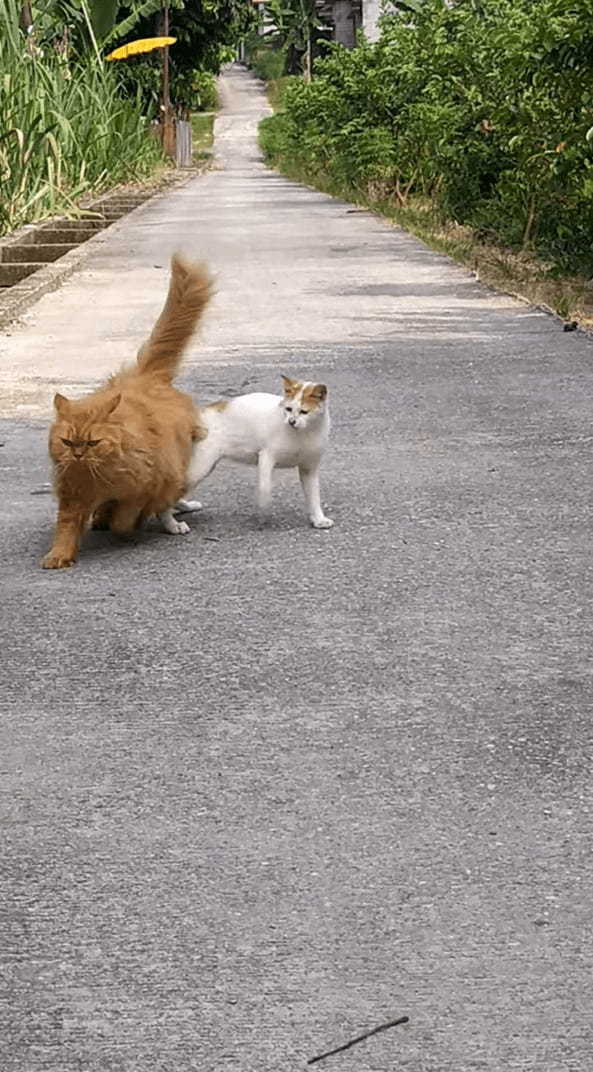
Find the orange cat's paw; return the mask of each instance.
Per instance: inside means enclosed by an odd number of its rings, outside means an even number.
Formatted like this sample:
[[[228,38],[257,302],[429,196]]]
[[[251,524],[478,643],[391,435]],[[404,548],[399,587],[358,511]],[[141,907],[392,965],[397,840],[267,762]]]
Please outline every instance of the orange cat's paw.
[[[42,559],[42,568],[47,569],[59,569],[71,567],[75,562],[75,558],[51,551]]]

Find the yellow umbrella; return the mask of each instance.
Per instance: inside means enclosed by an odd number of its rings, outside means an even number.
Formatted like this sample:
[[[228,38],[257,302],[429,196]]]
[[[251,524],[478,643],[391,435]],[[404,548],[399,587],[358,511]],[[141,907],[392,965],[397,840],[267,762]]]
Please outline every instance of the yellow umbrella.
[[[136,40],[120,47],[111,52],[106,58],[109,61],[121,59],[125,59],[132,55],[151,51],[155,49],[163,48],[176,42],[176,37],[163,36]]]

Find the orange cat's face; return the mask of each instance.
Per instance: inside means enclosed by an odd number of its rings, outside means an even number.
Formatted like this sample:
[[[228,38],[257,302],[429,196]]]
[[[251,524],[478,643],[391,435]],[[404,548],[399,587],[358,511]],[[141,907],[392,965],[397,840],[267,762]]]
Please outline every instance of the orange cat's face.
[[[295,381],[283,375],[284,397],[284,414],[286,423],[292,428],[303,429],[313,420],[324,412],[327,395],[327,389],[325,385],[306,382]]]
[[[111,396],[101,404],[89,406],[86,400],[73,403],[58,393],[54,399],[56,418],[50,432],[49,448],[52,459],[61,469],[83,467],[92,469],[96,463],[111,455],[117,447],[120,436],[119,426],[108,423],[108,418],[120,402],[120,395]]]

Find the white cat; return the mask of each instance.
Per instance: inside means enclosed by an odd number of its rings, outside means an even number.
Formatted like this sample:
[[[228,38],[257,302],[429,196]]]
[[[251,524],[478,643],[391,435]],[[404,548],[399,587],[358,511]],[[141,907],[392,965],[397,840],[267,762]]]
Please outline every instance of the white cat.
[[[297,381],[283,376],[284,394],[280,396],[264,393],[251,393],[211,404],[200,410],[200,420],[207,430],[207,437],[195,443],[188,473],[188,487],[194,487],[207,477],[222,459],[258,466],[258,506],[264,511],[271,500],[273,468],[298,467],[310,523],[317,529],[330,529],[334,522],[324,515],[320,500],[319,471],[321,457],[328,440],[330,426],[326,385]],[[190,531],[186,523],[175,519],[174,512],[187,512],[201,508],[199,503],[181,500],[174,509],[159,515],[167,532],[178,533]]]

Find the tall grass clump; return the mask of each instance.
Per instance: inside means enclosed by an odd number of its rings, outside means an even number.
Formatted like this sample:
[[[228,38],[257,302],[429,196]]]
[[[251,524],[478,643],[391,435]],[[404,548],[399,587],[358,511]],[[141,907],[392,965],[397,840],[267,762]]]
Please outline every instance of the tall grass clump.
[[[37,45],[33,36],[27,40],[19,27],[20,5],[14,0],[2,0],[0,31],[0,235],[27,222],[60,212],[72,211],[81,195],[146,176],[162,159],[160,145],[150,133],[148,117],[142,115],[140,100],[125,98],[120,89],[117,70],[103,60],[96,46],[82,54],[65,54],[53,45]]]

